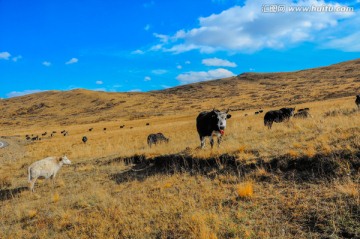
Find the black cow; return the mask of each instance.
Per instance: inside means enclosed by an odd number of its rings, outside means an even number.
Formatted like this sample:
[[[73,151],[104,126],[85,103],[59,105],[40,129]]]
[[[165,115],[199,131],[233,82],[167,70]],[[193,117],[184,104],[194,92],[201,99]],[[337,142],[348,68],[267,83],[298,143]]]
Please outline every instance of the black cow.
[[[212,149],[214,144],[213,136],[217,136],[218,144],[219,147],[220,145],[223,134],[224,136],[224,131],[226,127],[226,120],[232,117],[229,113],[228,115],[229,110],[225,111],[227,112],[222,112],[218,110],[213,109],[212,111],[208,112],[201,112],[198,116],[196,120],[196,125],[197,129],[201,142],[201,148],[204,148],[205,144],[205,137],[210,137],[210,144]]]
[[[82,141],[84,143],[86,143],[88,140],[89,139],[85,136],[83,136]]]
[[[121,125],[120,128],[124,128],[125,126],[126,125]]]
[[[356,98],[355,102],[359,110],[360,108],[360,94],[356,96]]]
[[[169,138],[166,138],[162,133],[158,133],[156,134],[152,134],[148,135],[147,139],[147,143],[151,149],[152,144],[156,144],[155,145],[158,143],[164,142],[168,143],[169,142]]]
[[[146,123],[146,126],[149,126],[150,124],[151,123]]]
[[[94,128],[89,128],[88,132],[89,131],[90,133],[93,129]]]
[[[265,115],[264,118],[264,125],[271,129],[273,122],[279,123],[285,121],[289,120],[290,117],[294,115],[295,108],[282,108],[279,110],[268,111]]]

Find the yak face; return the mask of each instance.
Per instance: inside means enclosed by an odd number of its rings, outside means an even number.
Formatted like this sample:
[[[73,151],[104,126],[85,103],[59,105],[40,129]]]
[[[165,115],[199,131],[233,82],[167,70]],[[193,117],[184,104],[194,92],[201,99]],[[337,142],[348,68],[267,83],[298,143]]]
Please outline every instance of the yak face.
[[[231,115],[226,112],[222,112],[215,110],[213,110],[213,114],[212,116],[216,125],[217,130],[215,130],[219,132],[223,135],[226,128],[226,120],[232,117],[231,116]]]

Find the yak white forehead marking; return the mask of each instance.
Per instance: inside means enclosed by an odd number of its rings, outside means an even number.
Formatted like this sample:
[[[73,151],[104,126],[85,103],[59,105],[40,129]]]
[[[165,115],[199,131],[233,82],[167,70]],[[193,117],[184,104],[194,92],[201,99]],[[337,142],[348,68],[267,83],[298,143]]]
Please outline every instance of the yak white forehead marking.
[[[226,128],[226,124],[227,114],[223,112],[217,112],[218,124],[219,129],[221,127]]]

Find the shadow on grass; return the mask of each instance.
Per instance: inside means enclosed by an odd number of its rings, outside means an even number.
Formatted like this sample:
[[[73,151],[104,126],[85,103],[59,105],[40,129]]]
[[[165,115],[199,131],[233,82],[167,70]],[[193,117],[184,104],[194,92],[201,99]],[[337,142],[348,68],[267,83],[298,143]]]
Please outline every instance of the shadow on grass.
[[[13,198],[19,194],[23,191],[28,190],[28,187],[17,187],[19,188],[7,189],[1,189],[0,192],[0,201],[3,201],[8,200]]]
[[[195,157],[187,153],[183,153],[167,155],[163,155],[152,158],[147,158],[143,155],[135,155],[131,157],[123,158],[117,158],[104,162],[98,162],[102,164],[107,164],[119,162],[123,162],[131,167],[128,171],[117,173],[110,176],[117,183],[121,183],[135,180],[142,181],[149,177],[160,174],[165,175],[170,175],[176,173],[190,173],[190,175],[202,175],[213,178],[220,174],[229,174],[237,176],[241,178],[261,168],[265,169],[269,173],[278,175],[285,179],[300,181],[323,180],[329,180],[340,177],[349,176],[358,172],[360,168],[360,152],[355,153],[348,151],[333,152],[329,155],[319,154],[309,158],[305,156],[296,158],[286,155],[268,160],[260,158],[251,163],[243,162],[237,158],[236,154],[223,154],[218,156],[205,159]],[[269,180],[265,177],[259,180]]]

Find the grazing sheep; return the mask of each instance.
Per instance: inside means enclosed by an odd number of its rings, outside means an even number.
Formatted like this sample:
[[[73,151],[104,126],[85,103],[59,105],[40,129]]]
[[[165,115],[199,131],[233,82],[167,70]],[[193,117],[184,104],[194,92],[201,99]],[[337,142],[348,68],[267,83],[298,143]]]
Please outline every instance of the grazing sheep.
[[[71,161],[66,157],[68,156],[64,156],[60,157],[48,157],[44,159],[35,162],[29,166],[28,171],[28,181],[30,184],[29,188],[33,193],[34,189],[34,185],[36,181],[39,177],[44,177],[45,179],[52,178],[53,182],[57,173],[64,164],[71,164]]]

